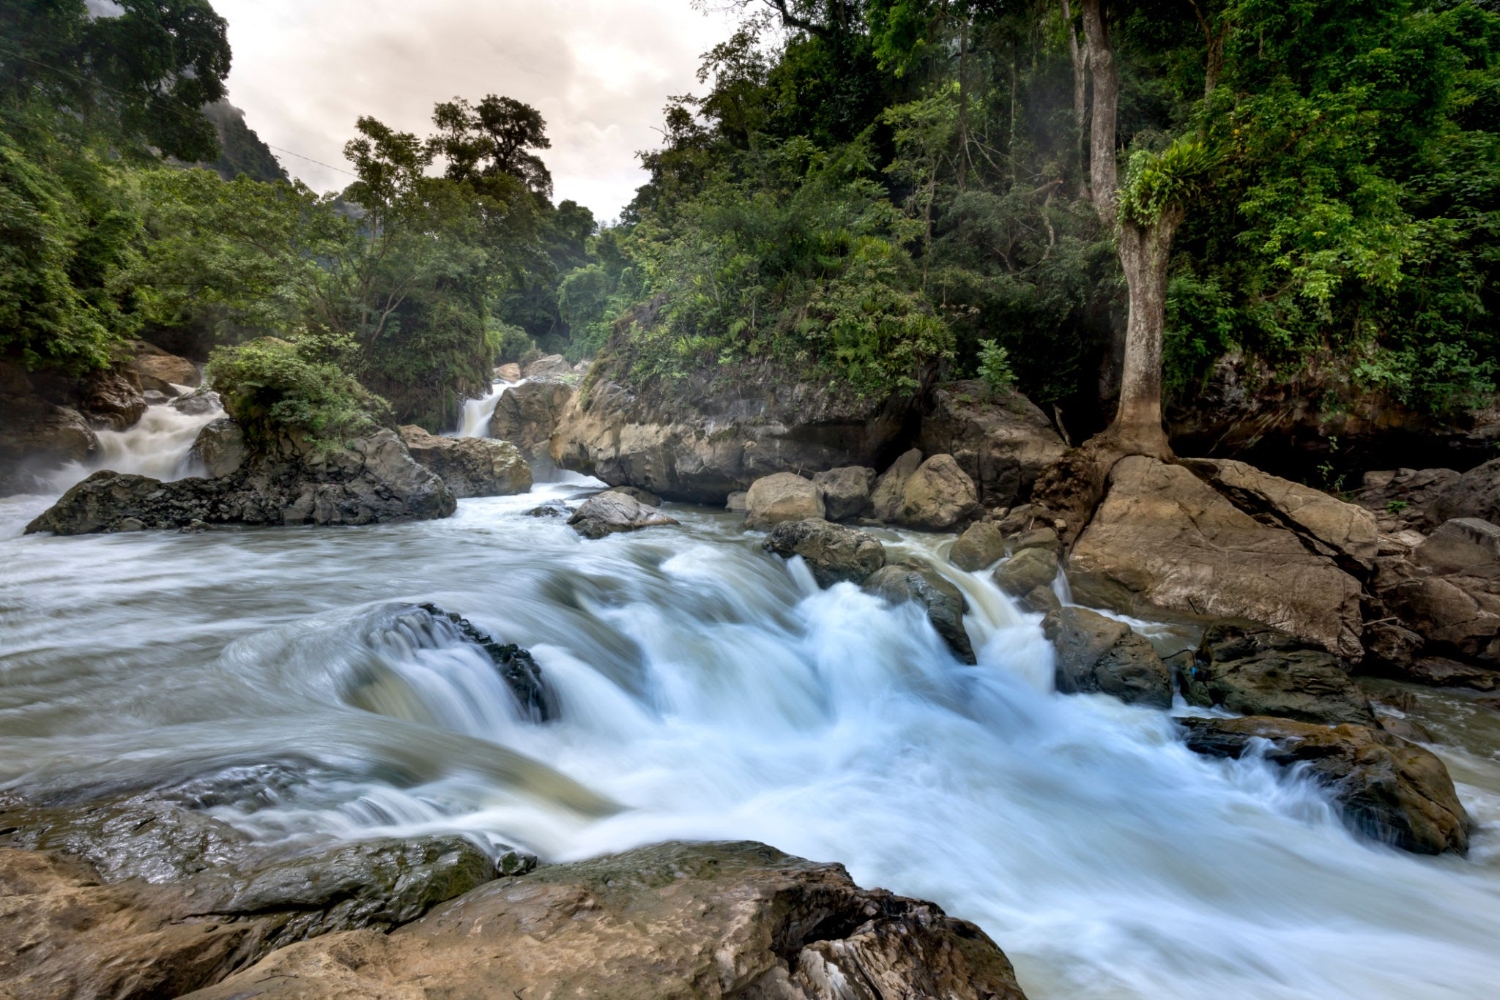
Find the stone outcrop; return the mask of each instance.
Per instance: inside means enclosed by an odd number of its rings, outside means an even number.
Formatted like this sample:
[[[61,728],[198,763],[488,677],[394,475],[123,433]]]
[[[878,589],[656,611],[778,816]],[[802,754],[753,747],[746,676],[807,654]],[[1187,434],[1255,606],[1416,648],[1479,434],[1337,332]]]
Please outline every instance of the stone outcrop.
[[[863,516],[870,504],[870,496],[876,477],[875,471],[867,467],[857,466],[847,466],[818,473],[812,479],[823,500],[827,518],[836,522]]]
[[[1064,454],[1065,444],[1044,414],[1020,393],[1010,390],[996,396],[982,381],[972,380],[939,385],[932,393],[931,408],[923,420],[919,447],[928,454],[950,454],[977,487],[978,498],[985,508],[1012,506],[1028,497],[1040,473]]]
[[[910,407],[904,399],[883,400],[857,396],[849,389],[791,381],[774,364],[746,364],[728,369],[717,366],[635,390],[618,380],[614,367],[601,359],[568,405],[552,442],[552,456],[558,467],[593,475],[612,485],[639,485],[672,500],[720,505],[731,492],[748,489],[755,480],[778,472],[809,473],[851,465],[880,467],[882,457],[901,436],[908,421]]]
[[[568,524],[584,538],[599,539],[611,534],[634,531],[650,527],[677,525],[678,521],[662,513],[653,506],[642,504],[630,495],[613,491],[604,491],[588,499],[569,517]]]
[[[891,1000],[926,997],[947,1000],[1025,1000],[1009,961],[979,927],[947,916],[935,905],[856,886],[841,866],[808,862],[755,843],[664,844],[579,863],[542,867],[527,875],[495,882],[432,910],[425,917],[388,935],[370,930],[333,935],[286,948],[210,989],[190,995],[192,1000],[332,1000],[356,997],[582,997],[697,1000]]]
[[[885,549],[879,539],[867,532],[817,519],[783,522],[775,526],[762,544],[766,550],[784,558],[803,557],[819,586],[828,587],[840,582],[861,584],[885,565]]]
[[[1449,488],[1460,479],[1460,473],[1450,469],[1400,469],[1368,472],[1364,475],[1361,489],[1355,494],[1355,501],[1381,518],[1390,519],[1392,531],[1410,527],[1425,533],[1441,522],[1434,510],[1436,503]]]
[[[1242,462],[1230,460],[1192,459],[1183,463],[1239,508],[1266,523],[1285,528],[1297,534],[1311,550],[1330,557],[1356,572],[1370,572],[1379,550],[1376,516],[1365,508],[1341,501],[1321,491],[1265,473]]]
[[[1005,553],[1005,537],[999,525],[990,521],[982,521],[969,526],[955,542],[949,554],[950,561],[960,569],[969,572],[985,569],[995,564]]]
[[[747,508],[745,526],[751,529],[764,530],[786,521],[798,521],[824,518],[826,511],[821,492],[812,481],[794,473],[784,472],[760,478],[751,484],[746,500]]]
[[[1181,680],[1183,693],[1188,702],[1203,707],[1218,707],[1241,714],[1275,716],[1313,723],[1375,725],[1375,718],[1367,698],[1331,653],[1289,634],[1254,622],[1218,621],[1207,627],[1191,666],[1183,670]]]
[[[383,429],[332,451],[319,450],[298,436],[287,436],[251,457],[234,474],[214,479],[191,478],[165,483],[147,477],[99,471],[77,485],[27,527],[27,533],[46,531],[67,535],[129,530],[182,528],[194,524],[302,525],[350,525],[447,517],[456,510],[456,499],[442,480],[415,462],[396,433]]]
[[[1238,759],[1254,748],[1264,748],[1265,759],[1285,768],[1298,765],[1329,792],[1340,807],[1345,824],[1354,831],[1411,852],[1424,854],[1467,853],[1472,822],[1460,801],[1446,768],[1434,754],[1394,735],[1367,726],[1344,724],[1332,728],[1263,717],[1232,719],[1183,719],[1188,747],[1203,755]]]
[[[0,361],[0,474],[15,472],[25,468],[47,471],[70,461],[82,462],[98,445],[96,435],[79,409],[53,403],[37,392],[23,368]]]
[[[872,489],[870,509],[873,518],[888,523],[895,523],[899,518],[904,499],[905,484],[922,464],[923,456],[920,450],[912,449],[899,456],[877,479]]]
[[[94,372],[81,381],[79,407],[99,428],[119,431],[131,427],[144,415],[147,405],[139,378],[129,368],[110,368]]]
[[[179,395],[181,391],[178,387],[198,388],[202,383],[202,374],[198,366],[189,360],[167,352],[156,346],[140,340],[132,340],[125,346],[130,357],[124,366],[134,373],[143,389],[160,392],[170,397]]]
[[[522,377],[526,379],[540,378],[551,376],[565,376],[573,374],[573,366],[561,354],[554,354],[535,359],[522,367],[521,372]]]
[[[863,585],[863,590],[881,597],[893,604],[911,602],[922,606],[930,623],[960,661],[970,664],[977,662],[972,645],[964,626],[962,617],[968,609],[966,600],[960,590],[933,568],[913,560],[887,564],[869,577]]]
[[[208,478],[220,478],[232,475],[242,468],[249,454],[248,447],[242,429],[231,419],[224,417],[213,421],[201,429],[193,445],[192,454],[203,467]]]
[[[1109,475],[1108,493],[1068,555],[1067,572],[1075,594],[1082,603],[1108,607],[1142,618],[1164,610],[1207,616],[1244,618],[1269,624],[1317,644],[1341,657],[1356,661],[1362,654],[1361,584],[1328,558],[1313,551],[1292,531],[1256,521],[1187,469],[1135,455],[1118,461]]]
[[[508,496],[529,492],[533,484],[532,471],[518,448],[507,441],[475,438],[450,438],[434,436],[415,424],[401,427],[400,433],[413,459],[443,480],[457,498]]]
[[[1402,643],[1400,648],[1384,649],[1391,637],[1383,634],[1382,650],[1377,653],[1376,669],[1405,677],[1409,663],[1420,656],[1462,660],[1485,670],[1500,670],[1500,526],[1471,517],[1446,521],[1407,554],[1381,558],[1372,587],[1387,615],[1398,618],[1401,626],[1421,639],[1420,644]],[[1453,670],[1426,671],[1411,678],[1428,684],[1440,675],[1454,676]]]
[[[939,454],[926,459],[906,480],[903,486],[898,522],[906,526],[929,531],[945,531],[970,519],[980,510],[974,482],[960,467],[951,455]]]
[[[997,567],[992,575],[993,583],[1011,597],[1022,597],[1039,588],[1050,588],[1059,568],[1059,561],[1055,551],[1042,547],[1032,547],[1018,551]]]
[[[1433,506],[1433,517],[1437,522],[1463,518],[1476,518],[1500,524],[1500,459],[1494,459],[1466,472],[1440,493]]]
[[[1149,642],[1124,623],[1083,608],[1064,607],[1048,614],[1043,623],[1043,631],[1055,649],[1055,686],[1058,691],[1069,694],[1103,692],[1128,703],[1168,709],[1172,702],[1171,673]]]
[[[488,438],[511,442],[530,461],[550,460],[551,440],[576,389],[559,377],[547,376],[533,379],[506,389],[497,400],[488,431]]]

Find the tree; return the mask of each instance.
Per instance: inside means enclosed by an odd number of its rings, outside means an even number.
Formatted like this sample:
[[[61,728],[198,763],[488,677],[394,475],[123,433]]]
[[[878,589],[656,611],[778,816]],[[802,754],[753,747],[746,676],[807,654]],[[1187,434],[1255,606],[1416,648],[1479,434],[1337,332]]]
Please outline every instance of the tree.
[[[457,181],[507,174],[523,181],[531,191],[548,198],[552,191],[552,178],[544,163],[532,150],[550,148],[545,120],[537,110],[515,99],[490,94],[474,106],[461,97],[435,107],[433,121],[440,131],[430,142],[430,151],[447,159],[446,176]]]

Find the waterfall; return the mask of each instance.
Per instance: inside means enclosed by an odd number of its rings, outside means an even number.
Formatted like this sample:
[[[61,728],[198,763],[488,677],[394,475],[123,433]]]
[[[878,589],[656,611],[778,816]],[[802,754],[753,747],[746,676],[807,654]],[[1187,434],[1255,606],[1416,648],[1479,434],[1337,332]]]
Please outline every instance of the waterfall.
[[[524,379],[518,382],[510,382],[497,378],[492,384],[490,391],[482,398],[465,400],[459,428],[454,436],[461,438],[483,438],[489,436],[489,425],[499,399],[507,390],[523,383]]]
[[[46,478],[58,492],[63,491],[95,472],[101,470],[142,475],[168,482],[203,472],[191,457],[192,446],[203,427],[225,415],[216,395],[211,393],[148,406],[139,421],[125,430],[97,430],[98,450],[83,462],[71,462]]]

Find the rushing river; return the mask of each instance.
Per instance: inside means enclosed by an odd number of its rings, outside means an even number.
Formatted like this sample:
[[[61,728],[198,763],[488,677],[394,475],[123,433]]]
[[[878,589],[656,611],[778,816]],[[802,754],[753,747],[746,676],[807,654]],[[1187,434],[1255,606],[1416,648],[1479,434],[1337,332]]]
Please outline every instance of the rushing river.
[[[670,507],[683,526],[583,542],[558,518],[526,516],[528,508],[579,490],[579,482],[540,485],[527,497],[462,501],[453,519],[410,525],[21,538],[22,527],[50,498],[0,499],[0,786],[25,793],[137,789],[230,773],[263,786],[216,814],[264,839],[459,832],[563,861],[669,838],[751,838],[809,858],[844,861],[857,881],[929,899],[982,925],[1010,955],[1033,999],[1477,998],[1495,996],[1500,970],[1500,758],[1464,724],[1444,754],[1481,829],[1469,859],[1415,857],[1351,836],[1312,786],[1257,763],[1203,760],[1181,747],[1167,713],[1050,692],[1051,654],[1034,617],[1021,613],[980,575],[953,574],[970,596],[978,667],[959,665],[912,607],[891,609],[847,584],[819,592],[803,567],[770,557],[727,513]],[[434,602],[533,652],[560,698],[559,722],[523,722],[489,661],[475,646],[413,634],[402,618],[412,602]],[[887,544],[939,555],[940,539],[890,532]]]

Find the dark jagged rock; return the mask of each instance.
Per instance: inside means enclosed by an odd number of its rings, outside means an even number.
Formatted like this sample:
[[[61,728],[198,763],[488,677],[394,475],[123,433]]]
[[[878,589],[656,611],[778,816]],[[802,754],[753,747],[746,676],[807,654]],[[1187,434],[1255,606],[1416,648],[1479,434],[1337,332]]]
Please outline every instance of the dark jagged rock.
[[[819,519],[809,519],[778,523],[761,545],[767,550],[785,558],[803,556],[820,587],[828,587],[839,582],[861,584],[885,564],[884,545],[872,534]]]
[[[1207,627],[1192,666],[1181,677],[1182,692],[1189,703],[1204,707],[1218,707],[1247,715],[1276,716],[1312,723],[1375,725],[1375,718],[1367,698],[1334,657],[1322,649],[1279,630],[1252,622],[1221,619]]]
[[[1351,829],[1408,851],[1425,854],[1467,853],[1472,822],[1459,800],[1447,770],[1434,754],[1393,734],[1363,725],[1342,724],[1332,728],[1272,718],[1253,717],[1234,719],[1182,719],[1188,748],[1207,756],[1239,758],[1254,748],[1262,748],[1266,759],[1284,768],[1299,764],[1330,792],[1342,809],[1344,821]]]
[[[977,663],[970,639],[963,625],[963,616],[968,609],[967,602],[960,590],[930,566],[909,560],[886,565],[869,576],[862,588],[894,604],[913,602],[923,607],[929,620],[938,634],[962,662],[972,664]]]
[[[448,517],[456,510],[456,499],[443,481],[416,463],[393,431],[381,430],[332,452],[318,452],[294,437],[277,443],[276,449],[253,454],[231,475],[214,479],[191,478],[167,483],[141,476],[100,471],[73,487],[51,508],[29,524],[26,533],[45,531],[68,535],[150,528],[175,529],[200,521],[206,524],[352,525]]]
[[[421,604],[420,608],[435,618],[443,619],[451,623],[465,639],[479,646],[489,657],[509,687],[525,714],[534,721],[545,722],[557,718],[556,700],[530,652],[513,644],[501,644],[461,616],[431,604]]]
[[[1164,709],[1170,708],[1172,703],[1171,674],[1148,640],[1123,623],[1084,608],[1064,607],[1047,614],[1042,629],[1056,651],[1055,682],[1057,690],[1064,693],[1106,693],[1128,703],[1138,703]]]
[[[332,1000],[349,997],[598,997],[616,1000],[771,1000],[887,1000],[929,998],[948,1000],[1025,1000],[1010,964],[998,947],[975,925],[949,917],[936,905],[856,886],[842,866],[803,861],[757,843],[662,844],[583,862],[551,866],[471,892],[389,935],[362,931],[291,946],[190,1000]]]

